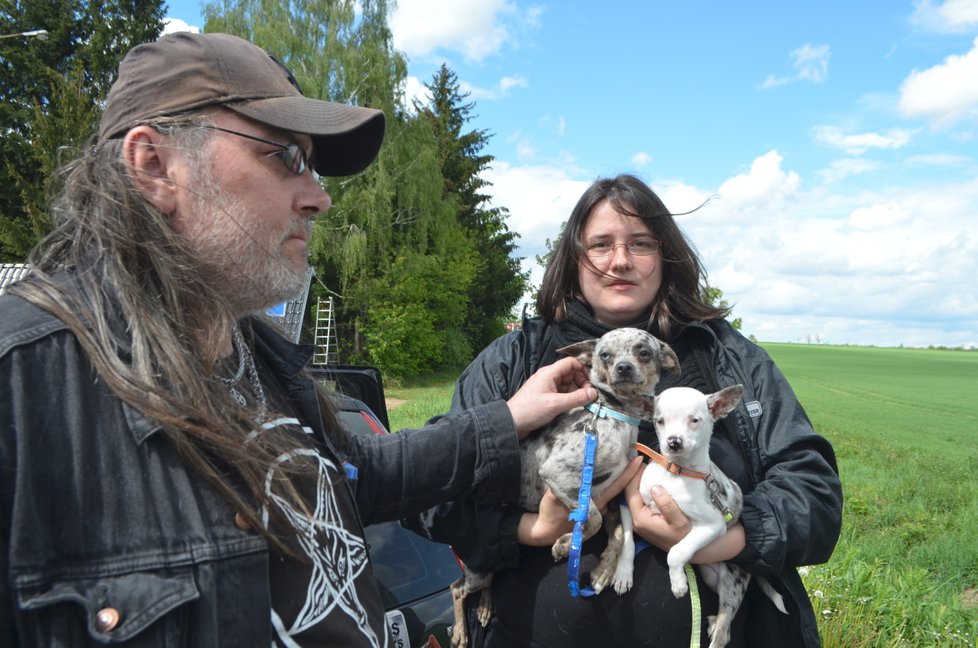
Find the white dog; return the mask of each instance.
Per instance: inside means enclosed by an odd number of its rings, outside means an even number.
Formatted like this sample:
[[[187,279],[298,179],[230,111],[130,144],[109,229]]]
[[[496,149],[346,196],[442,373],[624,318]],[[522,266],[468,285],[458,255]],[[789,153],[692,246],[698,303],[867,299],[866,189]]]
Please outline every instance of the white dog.
[[[645,467],[638,491],[654,512],[658,510],[651,497],[651,489],[656,483],[667,490],[693,525],[686,537],[671,548],[667,555],[672,590],[677,599],[687,594],[689,587],[684,568],[695,553],[725,533],[727,526],[739,518],[743,505],[742,493],[737,483],[730,479],[710,460],[709,449],[714,423],[734,410],[743,393],[741,384],[707,395],[691,388],[681,387],[666,389],[655,399],[654,423],[662,455],[646,450],[654,461]],[[742,601],[752,575],[737,566],[725,562],[699,566],[705,582],[719,595],[719,613],[710,622],[711,648],[721,648],[729,642],[731,623]],[[620,561],[615,580],[615,589],[631,587],[632,564]],[[757,583],[781,612],[787,613],[782,598],[766,579],[757,576]],[[627,507],[622,506],[622,516],[626,531],[630,531],[633,522]],[[634,547],[627,547],[623,554],[634,557]]]

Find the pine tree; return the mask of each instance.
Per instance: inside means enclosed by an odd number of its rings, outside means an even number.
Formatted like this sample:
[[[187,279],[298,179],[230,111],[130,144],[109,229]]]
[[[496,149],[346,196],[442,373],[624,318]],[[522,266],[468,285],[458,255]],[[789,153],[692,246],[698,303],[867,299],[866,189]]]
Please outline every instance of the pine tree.
[[[132,46],[156,39],[163,28],[163,2],[159,0],[100,1],[54,0],[47,2],[5,3],[0,11],[0,33],[9,34],[42,28],[48,32],[47,39],[0,39],[0,128],[4,133],[0,148],[0,261],[20,261],[49,228],[46,200],[56,188],[54,170],[70,158],[96,129],[100,111],[121,59]]]
[[[462,93],[455,74],[444,63],[427,86],[430,96],[430,104],[417,103],[415,107],[421,117],[430,123],[437,142],[438,161],[445,181],[444,190],[446,199],[451,198],[457,201],[457,219],[474,243],[480,264],[468,293],[468,309],[464,330],[473,350],[481,349],[504,331],[504,321],[528,286],[528,274],[521,271],[519,258],[514,256],[518,234],[511,232],[505,222],[506,209],[489,207],[490,197],[482,192],[489,184],[481,175],[493,161],[493,156],[482,154],[491,136],[487,130],[479,129],[463,132],[474,108],[474,103],[467,102],[468,94]]]

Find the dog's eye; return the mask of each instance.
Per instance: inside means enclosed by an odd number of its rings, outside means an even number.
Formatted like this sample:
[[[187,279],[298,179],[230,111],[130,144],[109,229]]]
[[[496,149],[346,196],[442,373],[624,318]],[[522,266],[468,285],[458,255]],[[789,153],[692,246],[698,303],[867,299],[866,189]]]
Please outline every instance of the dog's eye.
[[[599,354],[599,358],[603,361],[608,362],[611,358],[611,353],[607,351],[604,351]]]

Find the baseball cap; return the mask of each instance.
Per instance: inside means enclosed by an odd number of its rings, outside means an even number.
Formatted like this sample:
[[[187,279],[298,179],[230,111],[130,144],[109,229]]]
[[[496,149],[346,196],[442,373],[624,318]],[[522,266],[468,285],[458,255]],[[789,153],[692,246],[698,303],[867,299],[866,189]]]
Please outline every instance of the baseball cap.
[[[270,126],[292,132],[311,135],[314,146],[313,168],[323,176],[345,176],[360,172],[374,160],[382,143],[385,127],[384,113],[379,110],[304,97],[288,69],[261,48],[236,36],[218,33],[198,34],[179,32],[163,36],[159,40],[134,47],[121,62],[117,78],[110,90],[99,128],[98,142],[121,137],[134,126],[155,118],[213,106],[221,106]]]

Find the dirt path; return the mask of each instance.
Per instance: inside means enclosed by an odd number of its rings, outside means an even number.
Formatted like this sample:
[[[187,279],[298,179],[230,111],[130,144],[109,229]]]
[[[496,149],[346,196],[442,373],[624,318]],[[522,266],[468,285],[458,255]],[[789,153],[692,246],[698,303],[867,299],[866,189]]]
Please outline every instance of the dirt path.
[[[396,408],[401,405],[402,405],[408,401],[401,399],[388,397],[384,399],[388,410],[389,411]]]

